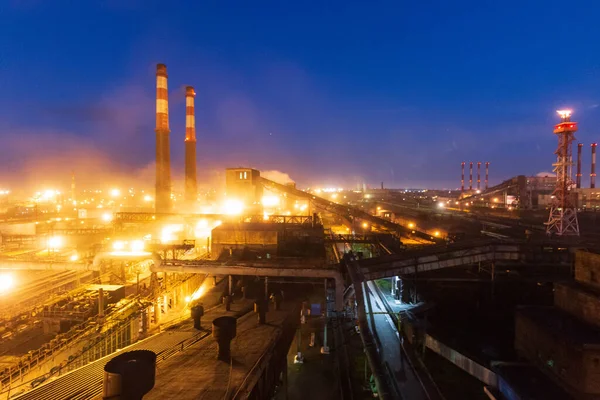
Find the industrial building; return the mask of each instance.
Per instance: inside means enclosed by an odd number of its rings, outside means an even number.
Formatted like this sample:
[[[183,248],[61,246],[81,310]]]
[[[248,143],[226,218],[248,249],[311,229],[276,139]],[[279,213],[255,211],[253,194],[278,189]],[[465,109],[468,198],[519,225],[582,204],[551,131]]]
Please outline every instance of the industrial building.
[[[575,282],[555,284],[554,307],[520,307],[516,313],[515,346],[520,355],[562,384],[578,399],[600,399],[600,254],[583,251],[577,251],[575,261]]]

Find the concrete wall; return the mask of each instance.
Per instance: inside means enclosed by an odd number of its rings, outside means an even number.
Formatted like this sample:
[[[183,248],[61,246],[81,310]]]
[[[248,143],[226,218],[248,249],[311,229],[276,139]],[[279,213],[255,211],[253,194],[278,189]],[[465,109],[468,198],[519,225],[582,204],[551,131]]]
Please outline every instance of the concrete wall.
[[[584,251],[577,251],[575,257],[575,279],[580,282],[588,284],[600,289],[600,254],[597,254]]]
[[[556,306],[579,319],[600,328],[600,297],[589,290],[583,290],[574,285],[555,283],[554,300]]]
[[[515,348],[520,357],[526,358],[533,364],[552,376],[558,381],[563,382],[573,390],[585,390],[586,378],[584,360],[584,354],[582,350],[569,345],[568,343],[556,339],[546,330],[544,326],[540,326],[517,310],[515,321]]]

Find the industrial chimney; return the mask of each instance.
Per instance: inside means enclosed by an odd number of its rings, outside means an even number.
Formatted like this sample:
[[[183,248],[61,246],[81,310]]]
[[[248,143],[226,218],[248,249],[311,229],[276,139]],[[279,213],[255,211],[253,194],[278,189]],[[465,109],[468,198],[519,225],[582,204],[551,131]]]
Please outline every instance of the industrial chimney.
[[[469,186],[469,190],[472,190],[473,176],[473,162],[470,162],[470,173]]]
[[[461,192],[464,192],[464,188],[465,172],[465,162],[462,162],[461,165]]]
[[[577,162],[576,183],[576,188],[579,189],[581,188],[581,179],[582,175],[581,170],[581,157],[583,144],[579,143],[578,145],[577,152]]]
[[[481,162],[477,162],[477,190],[480,190],[480,176]]]
[[[489,174],[489,168],[490,162],[486,162],[485,165],[485,190],[489,189],[488,188]]]
[[[596,168],[596,151],[597,143],[592,143],[591,146],[591,163],[590,184],[590,188],[595,188]]]
[[[171,189],[170,166],[170,155],[168,105],[167,74],[166,65],[162,64],[157,64],[156,77],[156,165],[155,208],[157,213],[165,213],[171,211]]]
[[[185,147],[185,199],[188,204],[193,204],[197,199],[196,153],[195,113],[194,104],[195,92],[193,87],[187,85],[186,90],[186,124]]]

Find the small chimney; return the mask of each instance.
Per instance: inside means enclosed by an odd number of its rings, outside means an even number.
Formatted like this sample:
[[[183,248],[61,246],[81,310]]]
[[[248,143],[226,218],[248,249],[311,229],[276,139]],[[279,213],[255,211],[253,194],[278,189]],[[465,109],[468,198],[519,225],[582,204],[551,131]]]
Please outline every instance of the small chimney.
[[[264,324],[266,323],[266,319],[267,305],[268,305],[267,300],[261,297],[254,302],[254,312],[258,314],[258,323],[260,324]]]
[[[201,317],[204,316],[204,308],[202,304],[197,304],[193,306],[192,306],[190,310],[191,312],[191,316],[193,320],[194,329],[201,330]]]
[[[229,363],[231,359],[231,340],[236,337],[236,318],[228,316],[223,316],[213,320],[212,327],[212,336],[217,341],[218,347],[218,359]]]
[[[487,191],[488,187],[489,173],[489,168],[490,162],[486,162],[485,165],[485,188]]]
[[[141,400],[145,394],[151,391],[155,384],[156,364],[156,354],[148,350],[135,350],[120,354],[106,363],[104,367],[103,392],[102,399],[124,399]]]

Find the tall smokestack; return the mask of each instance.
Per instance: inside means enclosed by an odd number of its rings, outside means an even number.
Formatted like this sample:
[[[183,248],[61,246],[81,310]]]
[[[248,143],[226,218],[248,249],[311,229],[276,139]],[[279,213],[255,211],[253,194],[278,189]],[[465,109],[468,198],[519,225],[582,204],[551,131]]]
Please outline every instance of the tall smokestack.
[[[462,162],[461,165],[461,192],[464,192],[464,188],[465,174],[465,162]]]
[[[168,105],[167,74],[166,64],[157,64],[156,77],[156,169],[155,206],[156,212],[162,213],[169,212],[171,208],[171,189],[170,166],[170,155]]]
[[[489,173],[489,168],[490,162],[486,162],[485,165],[485,187],[486,191],[488,189]]]
[[[592,143],[591,146],[591,158],[592,156],[591,163],[590,184],[590,188],[595,188],[595,184],[596,172],[595,173],[596,167],[596,151],[597,143]]]
[[[477,190],[480,190],[480,176],[481,162],[477,162]]]
[[[473,162],[470,162],[470,173],[469,186],[469,190],[472,190],[473,176]]]
[[[194,101],[195,95],[194,87],[188,86],[186,88],[186,124],[185,147],[185,198],[189,205],[197,200],[196,146],[195,115]]]
[[[579,189],[581,188],[581,179],[582,175],[581,170],[581,157],[583,144],[579,143],[578,145],[577,152],[577,163],[576,184],[576,188]]]

